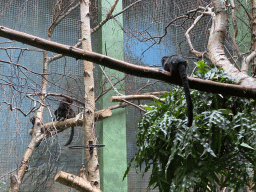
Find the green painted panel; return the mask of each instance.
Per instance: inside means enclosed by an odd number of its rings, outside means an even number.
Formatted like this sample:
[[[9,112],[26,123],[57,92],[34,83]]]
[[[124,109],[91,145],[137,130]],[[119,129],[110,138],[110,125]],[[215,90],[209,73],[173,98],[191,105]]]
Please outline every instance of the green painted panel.
[[[99,141],[106,146],[99,151],[100,172],[101,176],[101,188],[103,191],[120,192],[127,192],[127,179],[123,180],[123,176],[127,166],[126,138],[126,124],[125,109],[121,108],[112,111],[112,116],[104,120],[100,123],[100,129]],[[100,37],[99,48],[101,49],[101,53],[109,56],[123,60],[123,32],[120,27],[123,21],[122,15],[120,15],[114,19],[118,20],[118,26],[116,20],[111,20],[106,23],[101,29],[99,33]],[[101,21],[104,20],[107,13],[114,2],[114,0],[108,1],[101,1],[102,11],[101,16],[100,14]],[[110,97],[116,94],[112,90],[100,100],[102,108],[118,104],[110,102]],[[105,68],[104,71],[111,77],[116,76],[114,77],[122,78],[125,74],[109,69]],[[122,1],[119,1],[115,10],[116,13],[122,11]],[[102,80],[106,77],[102,74]],[[119,87],[114,86],[118,89]]]

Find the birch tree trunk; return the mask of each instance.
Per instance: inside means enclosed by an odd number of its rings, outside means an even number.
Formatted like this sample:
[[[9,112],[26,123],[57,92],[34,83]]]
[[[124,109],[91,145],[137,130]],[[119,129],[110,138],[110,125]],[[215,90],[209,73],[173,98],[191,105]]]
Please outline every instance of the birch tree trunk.
[[[212,21],[212,25],[210,31],[209,39],[207,48],[208,50],[208,54],[209,58],[214,65],[217,65],[221,67],[232,77],[241,82],[241,85],[252,86],[252,87],[256,85],[256,80],[253,78],[247,75],[242,69],[241,73],[228,59],[225,54],[224,49],[224,43],[227,26],[227,12],[225,4],[225,0],[212,0],[213,6],[214,6],[215,14],[213,14]]]
[[[84,60],[84,74],[85,96],[85,101],[84,126],[86,137],[86,145],[96,144],[96,138],[94,118],[95,105],[94,98],[94,82],[93,71],[94,67],[92,62]],[[82,49],[88,51],[92,51],[91,41],[90,22],[90,16],[89,12],[90,2],[89,0],[80,0],[81,24],[82,45]],[[88,169],[88,179],[92,186],[100,187],[99,168],[97,150],[97,148],[86,148],[86,153]]]

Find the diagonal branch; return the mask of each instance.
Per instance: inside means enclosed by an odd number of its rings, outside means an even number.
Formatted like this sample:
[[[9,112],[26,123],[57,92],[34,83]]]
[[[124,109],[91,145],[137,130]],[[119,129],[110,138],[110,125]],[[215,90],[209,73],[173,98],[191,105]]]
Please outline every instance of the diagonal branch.
[[[98,53],[87,51],[81,49],[55,42],[14,30],[8,28],[0,25],[0,36],[3,37],[21,42],[35,47],[72,57],[78,59],[88,60],[89,61],[100,64],[109,68],[113,69],[129,74],[141,77],[144,77],[161,80],[170,83],[174,84],[181,85],[178,80],[172,77],[170,73],[163,70],[142,66],[137,65],[133,64],[106,56]],[[251,82],[250,86],[232,85],[234,84],[219,83],[207,80],[198,79],[198,78],[189,77],[189,86],[193,89],[197,89],[197,90],[215,93],[226,94],[236,96],[251,98],[256,98],[256,92],[255,83]],[[223,61],[219,60],[215,62],[217,64]],[[220,35],[219,33],[215,35]]]
[[[110,9],[110,10],[107,15],[105,19],[98,25],[94,28],[92,30],[91,28],[91,33],[93,33],[99,29],[101,27],[109,20],[111,19],[111,16],[119,0],[115,0],[115,2],[114,3]]]
[[[190,33],[190,32],[196,25],[203,16],[203,14],[199,15],[194,21],[194,22],[189,28],[186,32],[185,35],[187,42],[188,45],[191,53],[195,55],[196,57],[201,58],[203,56],[203,52],[200,52],[195,50],[191,41],[189,33]]]

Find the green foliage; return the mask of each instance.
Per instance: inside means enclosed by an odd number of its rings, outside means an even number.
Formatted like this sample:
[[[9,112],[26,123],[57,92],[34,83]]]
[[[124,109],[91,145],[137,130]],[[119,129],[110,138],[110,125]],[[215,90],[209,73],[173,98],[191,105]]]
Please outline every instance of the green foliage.
[[[206,71],[208,71],[206,67],[207,65],[206,61],[205,63],[204,60],[200,60],[202,61],[197,61],[199,62],[195,63],[197,65],[198,69],[198,71],[194,73],[197,74],[200,78],[204,78],[206,73],[208,72]]]
[[[217,185],[221,187],[234,188],[237,192],[241,187],[250,186],[256,182],[252,172],[256,164],[256,153],[255,149],[256,133],[256,122],[254,112],[254,108],[255,104],[254,100],[244,99],[226,95],[208,93],[192,90],[191,94],[194,105],[194,120],[193,124],[190,128],[186,126],[187,116],[185,95],[182,88],[175,87],[172,92],[164,94],[161,98],[166,98],[164,103],[157,101],[157,105],[150,105],[146,106],[147,112],[138,125],[137,138],[137,152],[130,162],[125,175],[126,176],[131,166],[146,172],[150,169],[152,169],[149,186],[158,187],[160,191],[168,192],[171,191],[187,191],[192,189],[195,191],[216,191]],[[205,78],[213,79],[223,82],[235,82],[230,78],[226,78],[226,75],[220,74],[220,69],[213,68],[209,70],[202,69],[201,73],[197,72],[197,76],[201,75]],[[201,67],[207,67],[201,64]]]
[[[210,70],[207,69],[207,63],[202,60],[196,63],[198,69],[199,70],[195,72],[194,77],[198,77],[204,79],[206,79],[219,82],[222,83],[231,83],[236,84],[239,82],[233,78],[229,76],[228,75],[226,72],[224,72],[222,68],[211,66]]]

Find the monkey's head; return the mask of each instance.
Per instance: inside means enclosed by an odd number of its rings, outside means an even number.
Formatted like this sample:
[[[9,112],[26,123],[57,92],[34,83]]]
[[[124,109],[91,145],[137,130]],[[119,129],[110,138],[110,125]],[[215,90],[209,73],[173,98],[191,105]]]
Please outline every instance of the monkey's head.
[[[161,59],[162,67],[165,69],[163,70],[170,71],[178,66],[178,65],[183,64],[186,66],[187,66],[187,61],[180,56],[178,55],[173,55],[169,56],[165,56]]]
[[[167,62],[169,62],[170,61],[172,56],[166,56],[162,57],[161,61],[163,68],[166,63]]]
[[[164,56],[161,60],[162,65],[163,65],[167,63],[171,64],[180,63],[187,63],[187,61],[182,57],[178,55],[173,55],[169,56]]]

